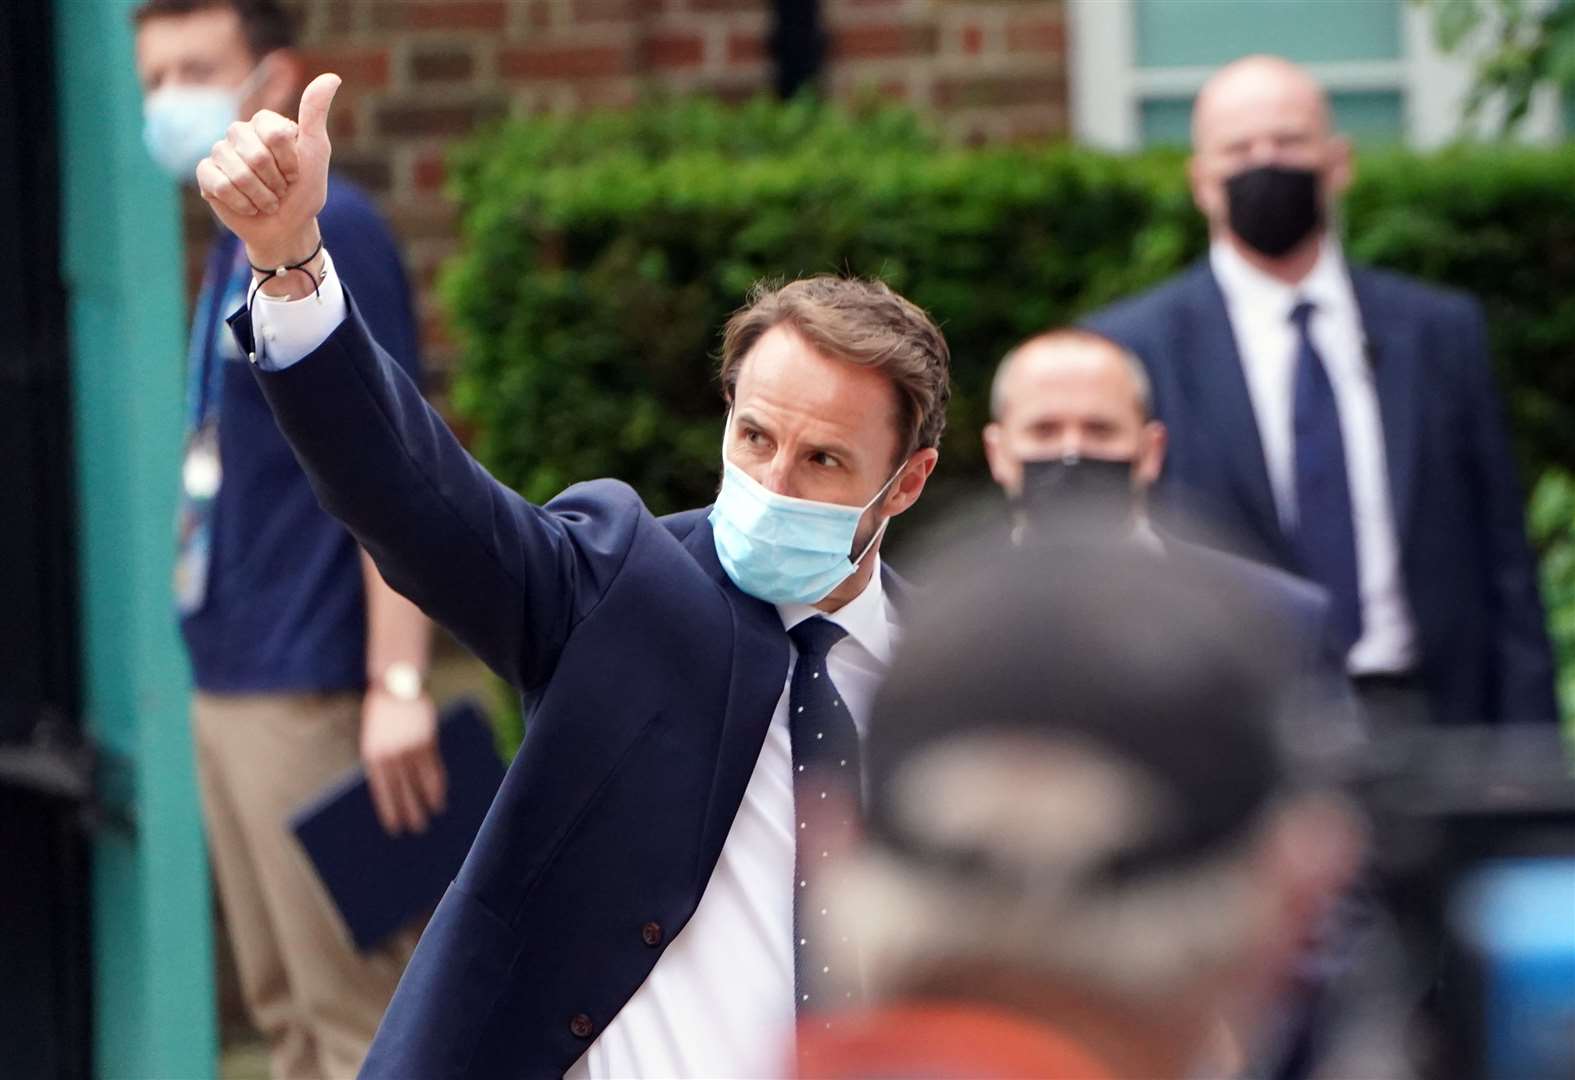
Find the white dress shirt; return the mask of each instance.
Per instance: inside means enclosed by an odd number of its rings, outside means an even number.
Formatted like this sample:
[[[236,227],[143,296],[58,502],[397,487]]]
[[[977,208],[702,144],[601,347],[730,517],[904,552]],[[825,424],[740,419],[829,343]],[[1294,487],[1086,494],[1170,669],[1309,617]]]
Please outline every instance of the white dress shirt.
[[[1404,593],[1389,483],[1381,415],[1360,314],[1339,245],[1328,237],[1312,270],[1299,285],[1288,285],[1250,265],[1227,241],[1215,241],[1210,250],[1210,265],[1224,295],[1231,326],[1239,352],[1281,524],[1289,533],[1296,527],[1297,507],[1295,484],[1293,412],[1297,333],[1289,315],[1302,299],[1314,304],[1308,332],[1327,369],[1337,406],[1346,461],[1356,543],[1363,632],[1346,657],[1351,674],[1396,673],[1413,669],[1417,658],[1416,630]]]
[[[265,371],[277,371],[289,367],[313,351],[326,340],[347,316],[347,307],[342,286],[337,277],[331,255],[325,250],[320,284],[316,294],[297,300],[278,298],[258,290],[252,296],[252,325],[255,348],[249,359]]]
[[[798,653],[789,641],[790,658],[768,732],[716,866],[693,917],[662,954],[647,979],[565,1075],[571,1080],[635,1077],[777,1077],[790,1060],[794,1022],[793,887],[796,837],[791,743],[788,714],[791,677]],[[869,586],[829,618],[849,633],[828,652],[828,672],[862,736],[896,641],[895,617],[884,589],[878,555]],[[286,369],[320,345],[346,316],[345,296],[330,266],[318,298],[287,301],[259,296],[252,313],[258,348],[253,360],[266,370]],[[810,605],[778,605],[785,629],[820,612]]]

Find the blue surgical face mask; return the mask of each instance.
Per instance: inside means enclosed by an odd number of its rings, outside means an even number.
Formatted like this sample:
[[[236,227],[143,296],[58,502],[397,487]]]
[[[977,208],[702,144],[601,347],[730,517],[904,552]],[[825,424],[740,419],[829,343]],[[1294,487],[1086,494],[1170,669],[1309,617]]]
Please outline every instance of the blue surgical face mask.
[[[187,86],[173,85],[159,90],[145,98],[143,139],[150,156],[173,179],[181,183],[195,183],[195,168],[218,141],[225,138],[229,125],[239,118],[241,106],[260,80],[266,61],[265,57],[238,87]]]
[[[728,460],[724,449],[722,487],[710,515],[716,552],[727,575],[743,592],[773,604],[790,603],[812,604],[820,601],[855,570],[883,534],[887,518],[856,557],[849,558],[861,516],[884,496],[902,471],[900,467],[864,506],[849,506],[795,498],[770,491]]]

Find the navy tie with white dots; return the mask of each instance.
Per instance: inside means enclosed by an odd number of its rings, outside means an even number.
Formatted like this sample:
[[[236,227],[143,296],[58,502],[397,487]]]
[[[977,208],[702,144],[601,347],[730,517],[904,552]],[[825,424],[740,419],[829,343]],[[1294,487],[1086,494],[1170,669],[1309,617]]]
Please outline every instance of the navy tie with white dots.
[[[828,652],[848,631],[818,615],[797,624],[788,631],[799,652],[790,687],[789,716],[792,748],[796,832],[794,898],[795,1001],[798,1015],[827,1012],[851,1004],[857,992],[856,953],[840,929],[834,936],[825,900],[816,893],[817,878],[855,836],[861,805],[861,789],[858,733],[849,709],[829,677]]]

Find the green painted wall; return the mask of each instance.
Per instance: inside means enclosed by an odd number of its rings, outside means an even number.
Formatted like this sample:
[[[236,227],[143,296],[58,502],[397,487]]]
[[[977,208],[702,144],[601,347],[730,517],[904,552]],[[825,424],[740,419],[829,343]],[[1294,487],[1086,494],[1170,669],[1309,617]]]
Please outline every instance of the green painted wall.
[[[1139,68],[1172,67],[1215,67],[1249,53],[1272,53],[1303,62],[1392,61],[1402,57],[1402,0],[1133,0],[1134,61]],[[1365,143],[1398,142],[1404,131],[1404,97],[1399,90],[1334,91],[1331,101],[1339,129]],[[1139,102],[1142,145],[1189,145],[1192,97],[1155,96]]]
[[[93,851],[95,1063],[100,1076],[201,1078],[213,1075],[216,1057],[210,900],[187,717],[187,671],[172,614],[169,588],[175,487],[181,441],[185,328],[181,245],[175,192],[147,158],[140,141],[140,98],[133,71],[128,0],[56,0],[57,56],[63,177],[64,277],[68,291],[74,388],[86,710],[89,728],[111,760],[111,812],[125,812],[133,826],[101,829]]]
[[[1401,56],[1401,0],[1135,0],[1136,61],[1140,67],[1216,66],[1247,53],[1270,52],[1298,61],[1392,60]]]

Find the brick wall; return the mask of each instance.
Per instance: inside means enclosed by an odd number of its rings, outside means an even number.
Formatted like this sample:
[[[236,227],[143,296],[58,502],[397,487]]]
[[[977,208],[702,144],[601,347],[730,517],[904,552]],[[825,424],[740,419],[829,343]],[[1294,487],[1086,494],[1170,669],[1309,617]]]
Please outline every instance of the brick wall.
[[[441,262],[454,248],[454,212],[442,194],[444,149],[480,122],[501,116],[625,105],[649,90],[707,92],[734,99],[761,93],[773,84],[767,45],[772,9],[764,0],[295,0],[308,71],[336,70],[345,80],[330,117],[335,164],[376,195],[401,241],[420,299],[423,332],[439,398],[453,357],[430,286]],[[931,115],[955,138],[968,141],[1052,136],[1066,133],[1065,28],[1061,0],[821,0],[822,21],[830,38],[823,85],[835,99],[873,92],[910,103]]]

